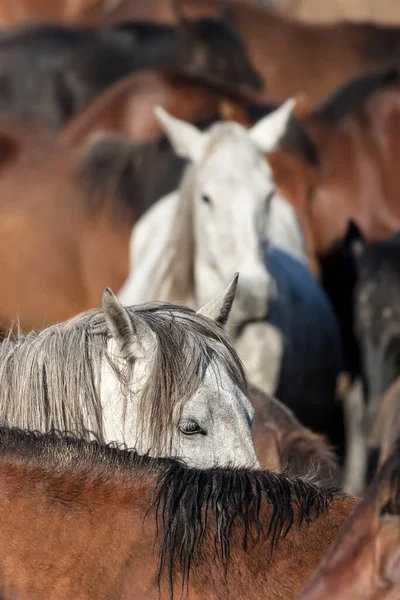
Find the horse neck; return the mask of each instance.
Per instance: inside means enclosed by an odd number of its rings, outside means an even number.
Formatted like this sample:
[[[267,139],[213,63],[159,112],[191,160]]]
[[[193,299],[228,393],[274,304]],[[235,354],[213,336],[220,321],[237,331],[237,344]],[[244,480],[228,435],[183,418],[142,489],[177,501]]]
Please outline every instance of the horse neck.
[[[65,584],[71,597],[91,598],[93,593],[92,584],[93,574],[100,572],[107,575],[96,586],[101,596],[108,597],[112,590],[118,590],[118,598],[125,599],[140,596],[143,590],[151,590],[156,579],[157,561],[154,557],[154,543],[157,535],[155,519],[149,512],[156,479],[153,473],[143,474],[140,469],[107,468],[106,463],[85,469],[69,452],[59,452],[55,465],[62,463],[64,455],[65,465],[58,469],[49,464],[43,468],[37,460],[27,458],[21,469],[22,458],[11,455],[1,457],[0,480],[2,486],[7,482],[6,491],[0,506],[0,516],[2,523],[12,526],[13,551],[9,555],[9,541],[5,535],[0,542],[0,553],[9,556],[14,565],[24,565],[22,577],[12,569],[6,575],[0,558],[0,568],[2,572],[2,591],[17,589],[22,597],[45,598],[48,594],[49,579],[54,568],[57,573],[57,566],[69,561],[73,564],[79,563],[80,569],[70,569]],[[38,574],[35,564],[35,554],[27,549],[40,546],[41,563],[46,566]],[[73,518],[65,528],[65,516],[66,505],[70,508]],[[163,597],[168,597],[168,584],[162,585]],[[49,501],[52,505],[52,517],[49,522]],[[57,544],[48,544],[50,538],[57,539]],[[104,553],[104,540],[107,540],[108,552]],[[94,511],[89,521],[86,516]],[[60,537],[61,528],[66,533]],[[146,516],[146,528],[142,526]],[[92,551],[87,552],[88,543]],[[57,502],[54,495],[56,489]]]
[[[154,68],[163,69],[176,67],[179,62],[179,53],[180,41],[176,31],[173,27],[167,26],[160,26],[154,25],[154,30],[150,27],[144,34],[143,38],[140,40],[138,49],[135,25],[133,22],[132,29],[132,35],[133,39],[132,48],[134,55],[135,69],[149,69]],[[130,26],[128,23],[125,31],[129,32]]]
[[[191,306],[195,309],[194,254],[194,233],[193,218],[192,187],[194,167],[188,167],[179,190],[179,199],[164,260],[161,264],[158,274],[158,285],[155,294],[155,299]]]
[[[355,499],[338,496],[333,499],[326,514],[320,516],[308,523],[301,526],[293,525],[285,537],[280,538],[276,546],[272,546],[271,538],[253,545],[250,552],[244,550],[240,527],[232,527],[232,532],[230,537],[229,572],[228,585],[225,573],[215,555],[215,547],[212,543],[212,534],[203,539],[211,541],[203,543],[202,554],[204,560],[199,564],[194,564],[191,568],[189,587],[194,599],[198,597],[195,592],[207,597],[217,590],[221,590],[220,595],[226,594],[227,584],[231,591],[240,588],[246,589],[246,598],[253,600],[261,598],[279,598],[286,600],[296,597],[303,586],[311,576],[325,553],[336,536],[340,528],[357,503]],[[264,503],[260,511],[260,521],[267,531],[272,515],[271,505]],[[300,555],[302,559],[303,570],[297,570],[296,565]],[[285,592],[282,592],[282,576],[285,581]]]

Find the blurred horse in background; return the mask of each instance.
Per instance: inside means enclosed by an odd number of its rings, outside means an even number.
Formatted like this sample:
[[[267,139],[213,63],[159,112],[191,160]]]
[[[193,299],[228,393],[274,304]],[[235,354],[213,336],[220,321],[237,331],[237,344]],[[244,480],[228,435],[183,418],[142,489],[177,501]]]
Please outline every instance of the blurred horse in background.
[[[400,550],[400,445],[398,441],[393,448],[391,454],[367,491],[363,500],[344,525],[310,580],[296,600],[393,600],[400,595],[400,570],[399,566]]]
[[[263,80],[264,86],[275,99],[284,100],[303,90],[309,95],[313,103],[321,101],[326,95],[332,93],[337,87],[350,79],[388,66],[400,64],[400,28],[377,26],[373,24],[356,24],[351,22],[323,25],[306,24],[286,17],[274,7],[245,1],[223,2],[219,0],[184,0],[173,2],[162,0],[123,0],[110,11],[100,11],[87,21],[97,24],[108,24],[135,19],[148,19],[154,22],[170,23],[176,21],[179,12],[192,17],[221,15],[222,10],[226,22],[236,29],[245,45],[252,64]]]
[[[56,130],[108,86],[125,76],[138,70],[148,68],[168,68],[213,81],[221,81],[226,85],[259,88],[260,81],[250,65],[241,41],[229,26],[216,19],[200,19],[188,21],[182,18],[176,25],[159,25],[143,22],[122,23],[113,27],[93,28],[75,28],[57,24],[42,24],[25,27],[5,33],[0,39],[0,115],[11,115],[42,123]]]
[[[4,281],[0,314],[0,325],[3,332],[18,322],[23,331],[42,329],[50,324],[65,320],[81,311],[99,306],[104,288],[108,284],[118,291],[129,273],[129,241],[135,220],[140,216],[140,203],[135,201],[135,174],[138,157],[134,143],[127,140],[95,140],[79,148],[67,149],[55,140],[46,130],[30,127],[25,123],[7,120],[0,123],[0,268]]]
[[[202,132],[191,125],[172,117],[159,109],[157,114],[177,153],[190,159],[193,164],[187,171],[180,189],[154,205],[134,229],[132,240],[132,274],[119,295],[125,303],[164,298],[199,306],[221,279],[227,278],[233,264],[237,265],[241,275],[237,301],[232,314],[235,342],[253,382],[267,393],[280,392],[280,399],[291,408],[304,424],[324,433],[330,433],[334,421],[336,380],[341,366],[338,328],[329,304],[308,266],[309,261],[302,231],[293,208],[276,187],[271,168],[265,160],[265,153],[278,147],[288,128],[294,102],[289,101],[278,110],[263,119],[248,131],[239,125],[224,123],[214,125],[208,132]],[[271,361],[277,367],[270,370]]]

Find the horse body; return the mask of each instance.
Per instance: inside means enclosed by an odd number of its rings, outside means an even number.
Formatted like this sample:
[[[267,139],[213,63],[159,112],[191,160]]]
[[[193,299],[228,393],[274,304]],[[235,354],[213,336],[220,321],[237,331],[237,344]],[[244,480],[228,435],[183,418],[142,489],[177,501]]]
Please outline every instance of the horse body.
[[[400,55],[399,49],[400,33],[397,27],[380,27],[369,24],[342,23],[330,25],[312,25],[289,19],[271,7],[237,1],[231,4],[228,17],[243,39],[253,65],[264,81],[264,86],[274,98],[284,100],[304,89],[313,101],[318,101],[347,80],[392,64],[398,64]],[[94,17],[92,22],[111,23],[127,19],[147,18],[157,22],[174,22],[178,16],[173,4],[161,0],[141,1],[123,0],[114,10]],[[183,0],[182,9],[187,16],[214,15],[219,12],[220,3],[216,0]]]
[[[290,409],[277,399],[269,396],[253,385],[249,386],[249,397],[255,410],[255,419],[252,430],[257,455],[262,469],[271,471],[282,472],[291,476],[312,476],[313,482],[322,482],[340,487],[342,476],[336,457],[324,438],[308,429],[301,424]]]
[[[317,146],[321,163],[321,178],[314,192],[313,201],[309,207],[317,253],[326,254],[336,241],[342,238],[351,219],[357,223],[369,242],[384,239],[400,228],[400,217],[397,200],[400,187],[396,165],[400,157],[400,150],[396,136],[392,134],[399,127],[400,111],[398,83],[398,72],[393,70],[368,76],[351,82],[304,120],[304,124]]]
[[[1,223],[0,268],[5,281],[0,316],[0,323],[3,333],[18,320],[23,331],[36,330],[69,318],[80,311],[99,306],[102,292],[107,284],[120,289],[129,271],[129,240],[135,217],[134,197],[132,191],[134,185],[136,156],[131,143],[120,141],[112,147],[113,155],[109,156],[109,145],[100,139],[82,148],[67,150],[42,131],[18,122],[2,121],[0,126],[1,164],[1,201],[0,205]],[[108,160],[104,167],[105,155]]]
[[[4,533],[0,550],[1,594],[7,600],[15,596],[32,599],[47,597],[59,600],[75,595],[81,598],[152,599],[169,597],[169,586],[173,584],[174,597],[181,594],[181,584],[185,585],[184,598],[195,599],[205,595],[209,598],[240,598],[244,586],[248,599],[257,600],[265,597],[286,600],[292,599],[307,579],[344,520],[357,502],[350,498],[332,493],[300,479],[291,479],[270,473],[222,470],[202,471],[190,470],[173,461],[151,459],[124,451],[52,435],[42,436],[3,429],[1,433],[0,481],[4,492],[0,505]],[[157,562],[161,573],[161,589],[157,584]]]
[[[230,28],[216,19],[202,19],[187,23],[183,21],[175,25],[159,25],[143,22],[124,23],[114,27],[92,28],[77,28],[52,23],[26,27],[3,36],[0,41],[0,112],[42,123],[53,129],[57,129],[109,85],[135,71],[146,68],[170,68],[196,76],[223,81],[227,84],[259,88],[259,81],[249,64],[240,40]]]

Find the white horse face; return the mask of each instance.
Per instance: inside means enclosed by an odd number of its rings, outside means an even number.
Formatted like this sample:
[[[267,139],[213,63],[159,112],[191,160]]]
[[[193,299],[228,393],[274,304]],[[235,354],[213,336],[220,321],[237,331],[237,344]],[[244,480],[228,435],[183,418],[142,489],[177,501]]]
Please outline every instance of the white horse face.
[[[106,318],[112,336],[107,345],[112,364],[105,360],[102,365],[101,394],[106,439],[124,443],[142,453],[153,455],[177,457],[198,468],[208,468],[228,465],[253,467],[258,465],[251,433],[254,411],[239,382],[233,376],[226,358],[229,354],[222,341],[210,340],[210,360],[202,364],[201,374],[192,390],[187,394],[183,388],[182,393],[186,400],[182,406],[178,400],[175,406],[159,406],[161,399],[156,398],[156,404],[149,405],[155,400],[149,397],[147,406],[143,407],[143,395],[148,387],[150,378],[174,377],[174,373],[167,374],[160,371],[156,361],[158,346],[161,342],[162,328],[155,333],[140,315],[132,317],[113,296],[108,295],[103,304]],[[234,297],[236,278],[226,292],[204,307],[199,313],[222,323],[226,320]],[[165,309],[165,330],[169,329],[168,335],[174,335],[173,328],[178,326],[179,312],[172,316],[170,307]],[[193,337],[193,351],[186,359],[197,372],[196,358],[200,353]],[[130,372],[124,399],[119,374],[120,370]],[[169,409],[171,417],[163,431],[162,421]],[[154,445],[155,435],[161,437],[156,449]],[[145,416],[138,414],[145,409]],[[206,340],[203,335],[200,344]]]
[[[240,273],[239,289],[233,311],[233,321],[240,322],[264,318],[267,313],[268,301],[274,284],[265,267],[264,250],[267,234],[267,226],[271,205],[279,195],[271,169],[265,159],[265,153],[275,148],[286,130],[294,103],[290,100],[279,109],[259,122],[250,131],[235,123],[217,124],[204,134],[191,125],[174,119],[158,108],[157,114],[176,151],[181,155],[191,159],[194,165],[192,196],[194,216],[196,301],[200,306],[216,293],[235,270]]]
[[[265,267],[263,253],[266,237],[266,222],[268,218],[269,207],[273,197],[277,192],[272,173],[263,155],[252,142],[244,128],[235,124],[219,125],[221,139],[213,152],[206,156],[196,169],[194,185],[193,207],[194,213],[194,231],[196,243],[195,274],[198,304],[203,304],[216,289],[221,289],[221,282],[228,280],[231,273],[236,271],[240,273],[238,293],[234,307],[234,319],[240,321],[251,318],[255,319],[265,317],[267,310],[267,302],[270,295],[272,281]]]

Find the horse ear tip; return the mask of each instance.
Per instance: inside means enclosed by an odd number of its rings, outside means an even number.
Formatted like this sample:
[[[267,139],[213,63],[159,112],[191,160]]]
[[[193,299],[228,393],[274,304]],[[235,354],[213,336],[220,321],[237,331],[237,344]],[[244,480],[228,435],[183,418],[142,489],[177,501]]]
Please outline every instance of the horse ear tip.
[[[111,300],[115,297],[113,292],[111,288],[108,286],[106,287],[105,288],[103,294],[103,303],[106,303]]]

